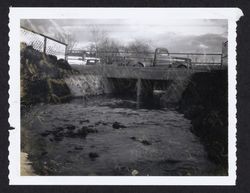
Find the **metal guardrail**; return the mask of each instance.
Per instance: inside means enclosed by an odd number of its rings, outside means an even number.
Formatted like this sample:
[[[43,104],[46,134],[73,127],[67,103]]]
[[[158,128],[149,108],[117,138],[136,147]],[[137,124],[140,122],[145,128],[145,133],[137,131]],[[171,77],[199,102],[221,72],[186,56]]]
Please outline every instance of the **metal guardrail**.
[[[100,51],[97,53],[87,50],[74,50],[76,55],[79,54],[79,56],[88,56],[88,53],[93,53],[89,55],[90,56],[91,57],[95,57],[100,58],[103,60],[107,60],[107,58],[110,58],[115,61],[120,58],[121,59],[136,59],[140,58],[142,61],[146,61],[153,60],[155,52],[138,52],[126,51],[114,52],[110,51],[104,52],[106,51]],[[222,54],[223,53],[186,53],[183,52],[179,53],[169,53],[170,56],[181,57],[187,58],[191,59],[193,65],[221,65],[223,61]],[[160,60],[162,59],[157,59]]]
[[[221,64],[223,65],[227,65],[228,61],[228,41],[227,41],[223,43],[222,45],[222,49]]]

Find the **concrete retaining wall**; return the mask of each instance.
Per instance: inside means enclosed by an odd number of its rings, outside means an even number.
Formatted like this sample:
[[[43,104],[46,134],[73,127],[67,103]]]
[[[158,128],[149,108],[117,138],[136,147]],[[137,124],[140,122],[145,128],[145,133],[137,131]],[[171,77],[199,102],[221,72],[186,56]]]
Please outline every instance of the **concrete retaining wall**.
[[[172,81],[166,90],[164,94],[160,97],[160,101],[161,105],[166,106],[166,107],[170,105],[175,105],[179,103],[182,97],[182,95],[186,88],[189,83],[191,77],[190,77],[185,80],[180,80],[182,81],[176,80]]]
[[[109,93],[107,82],[102,76],[98,75],[74,75],[76,76],[71,76],[67,78],[65,78],[65,81],[71,92],[71,95],[74,97],[79,97],[93,95],[98,95],[106,93]]]

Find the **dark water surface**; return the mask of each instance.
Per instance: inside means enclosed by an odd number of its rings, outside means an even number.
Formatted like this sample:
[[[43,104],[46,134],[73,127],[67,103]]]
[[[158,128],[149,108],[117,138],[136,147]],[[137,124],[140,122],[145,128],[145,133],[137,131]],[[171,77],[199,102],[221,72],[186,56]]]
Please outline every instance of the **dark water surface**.
[[[116,98],[101,97],[97,97],[86,100],[82,99],[73,100],[69,103],[53,105],[52,104],[36,105],[28,112],[23,114],[22,119],[22,149],[29,154],[29,159],[32,163],[35,171],[38,175],[105,175],[109,176],[114,175],[152,175],[156,176],[183,175],[209,175],[215,166],[208,159],[203,146],[197,137],[190,131],[191,123],[183,115],[172,109],[138,109],[134,108],[136,105],[135,101]]]

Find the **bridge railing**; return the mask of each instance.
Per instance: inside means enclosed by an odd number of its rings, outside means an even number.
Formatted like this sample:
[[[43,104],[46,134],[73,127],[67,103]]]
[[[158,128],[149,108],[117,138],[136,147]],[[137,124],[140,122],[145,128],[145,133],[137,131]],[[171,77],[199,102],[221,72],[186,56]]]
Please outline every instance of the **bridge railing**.
[[[122,60],[131,59],[136,59],[141,61],[152,62],[154,57],[154,52],[133,52],[129,51],[125,52],[126,51],[122,51],[120,52],[100,52],[95,54],[96,57],[101,59],[101,63],[106,64],[110,64],[118,62],[122,62]],[[191,59],[192,65],[195,66],[215,66],[222,65],[225,57],[224,57],[223,53],[169,53],[170,56],[181,57],[187,58]],[[164,61],[164,57],[158,60]],[[87,50],[86,53],[88,52]]]
[[[221,58],[222,54],[220,53],[170,53],[171,56],[183,57],[191,59],[192,65],[221,65]]]
[[[227,65],[228,59],[228,41],[227,41],[223,43],[222,46],[222,65]]]

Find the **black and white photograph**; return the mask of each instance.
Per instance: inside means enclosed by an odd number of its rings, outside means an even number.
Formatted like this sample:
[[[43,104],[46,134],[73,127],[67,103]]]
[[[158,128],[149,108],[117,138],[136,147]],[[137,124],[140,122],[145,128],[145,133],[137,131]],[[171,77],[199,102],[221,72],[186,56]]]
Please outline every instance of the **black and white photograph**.
[[[171,178],[183,177],[188,180],[191,176],[203,183],[207,183],[202,177],[230,177],[230,184],[235,180],[235,136],[236,130],[235,119],[235,62],[234,54],[235,36],[234,25],[239,16],[234,20],[228,16],[229,10],[224,16],[212,17],[178,17],[168,16],[168,10],[146,9],[142,11],[128,9],[118,14],[118,10],[105,9],[101,9],[109,16],[103,18],[97,9],[85,10],[93,14],[79,16],[80,10],[74,15],[66,10],[56,13],[48,9],[48,15],[43,18],[38,14],[20,17],[14,21],[10,38],[16,38],[9,47],[14,46],[16,58],[14,67],[18,74],[17,95],[19,111],[16,115],[20,117],[19,128],[10,135],[10,145],[18,154],[10,154],[10,160],[16,158],[16,163],[11,165],[16,169],[9,176],[19,175],[20,178],[29,176],[40,177],[84,177],[90,179],[89,177],[120,179],[118,177],[129,177],[130,181],[144,179],[148,182],[153,177],[161,177],[161,183]],[[14,30],[18,37],[11,36]],[[25,8],[13,11],[25,11]],[[240,11],[236,9],[237,14],[240,15]]]

